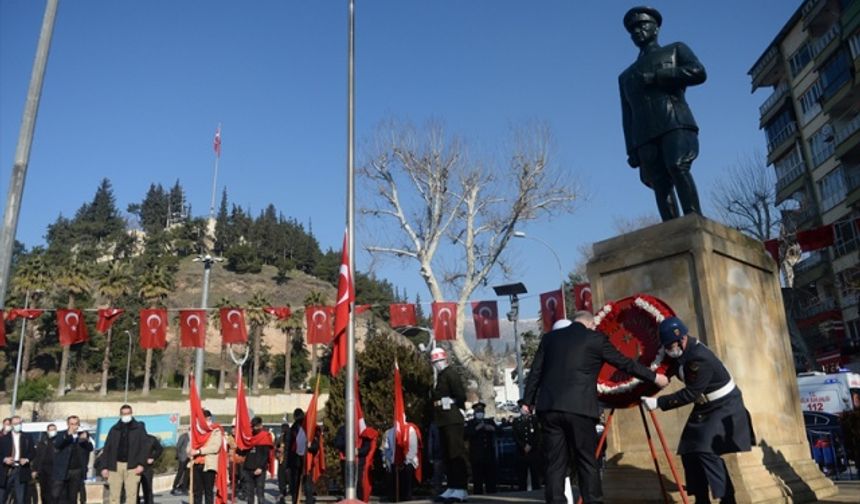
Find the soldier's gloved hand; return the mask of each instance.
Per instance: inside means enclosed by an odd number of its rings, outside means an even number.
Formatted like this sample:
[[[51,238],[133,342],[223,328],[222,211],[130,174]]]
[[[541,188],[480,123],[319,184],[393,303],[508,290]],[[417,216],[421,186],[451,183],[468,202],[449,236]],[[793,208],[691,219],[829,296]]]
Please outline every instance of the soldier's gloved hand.
[[[442,409],[445,410],[450,410],[452,405],[454,404],[454,400],[452,398],[448,397],[442,397],[441,399]]]
[[[642,404],[647,410],[652,411],[658,408],[657,398],[653,397],[646,397],[642,396],[644,397],[640,397]]]

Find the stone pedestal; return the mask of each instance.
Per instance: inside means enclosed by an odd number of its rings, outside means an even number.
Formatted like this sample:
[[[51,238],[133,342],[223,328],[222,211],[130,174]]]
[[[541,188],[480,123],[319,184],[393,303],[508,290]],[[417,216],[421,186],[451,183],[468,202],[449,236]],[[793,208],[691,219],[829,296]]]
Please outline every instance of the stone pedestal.
[[[777,269],[760,242],[694,214],[594,244],[594,255],[587,268],[596,307],[607,301],[639,293],[651,294],[667,302],[690,329],[691,334],[700,338],[725,363],[741,390],[751,415],[758,445],[750,452],[725,456],[739,503],[809,502],[838,493],[835,485],[821,473],[812,461],[803,423]],[[638,409],[616,411],[609,434],[604,489],[607,502],[663,502]],[[657,414],[673,456],[691,406]],[[675,488],[666,458],[660,453],[660,468],[667,488]],[[678,390],[682,385],[674,379],[668,391]],[[683,475],[679,457],[675,456],[677,470]]]

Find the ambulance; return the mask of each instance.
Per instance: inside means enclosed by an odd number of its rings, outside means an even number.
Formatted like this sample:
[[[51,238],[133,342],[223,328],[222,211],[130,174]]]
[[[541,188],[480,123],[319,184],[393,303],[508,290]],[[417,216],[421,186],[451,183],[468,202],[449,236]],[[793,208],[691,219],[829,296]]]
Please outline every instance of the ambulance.
[[[860,394],[860,374],[848,372],[831,373],[815,372],[805,372],[797,375],[801,406],[803,411],[838,415],[843,412],[850,411],[855,408],[853,394]]]

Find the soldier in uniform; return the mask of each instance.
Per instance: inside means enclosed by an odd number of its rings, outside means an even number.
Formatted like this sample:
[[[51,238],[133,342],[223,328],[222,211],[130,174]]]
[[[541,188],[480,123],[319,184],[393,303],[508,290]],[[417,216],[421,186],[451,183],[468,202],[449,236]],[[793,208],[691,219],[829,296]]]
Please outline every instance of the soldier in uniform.
[[[431,353],[431,362],[437,373],[436,383],[432,392],[432,401],[434,408],[434,419],[439,428],[443,458],[447,476],[448,489],[440,495],[439,499],[448,502],[464,502],[467,498],[467,467],[465,458],[464,439],[464,418],[460,410],[465,408],[465,388],[460,377],[454,369],[448,366],[447,352],[441,348],[436,348]]]
[[[537,417],[529,412],[523,412],[513,422],[513,434],[517,447],[517,470],[518,490],[523,491],[528,490],[528,478],[531,474],[531,489],[539,489],[541,484],[540,426]],[[516,402],[521,411],[525,401],[521,399]]]
[[[469,444],[469,451],[473,482],[473,490],[474,494],[496,493],[497,458],[496,453],[496,426],[494,420],[485,416],[486,405],[482,402],[478,402],[473,405],[474,417],[466,423],[465,434]]]
[[[634,7],[624,15],[624,24],[634,43],[640,50],[637,60],[619,76],[623,124],[629,166],[640,169],[640,180],[654,191],[659,212],[663,221],[679,217],[675,189],[684,214],[695,213],[702,214],[695,184],[690,171],[692,162],[698,155],[698,127],[684,96],[687,86],[702,84],[706,79],[705,69],[687,45],[677,42],[662,47],[656,42],[663,16],[655,9],[647,7]]]
[[[674,393],[658,397],[642,397],[642,402],[647,409],[671,410],[695,402],[682,434],[678,449],[685,470],[688,490],[696,499],[697,503],[710,502],[708,490],[723,504],[735,503],[734,490],[725,465],[720,455],[750,450],[755,441],[749,414],[745,407],[740,389],[735,384],[730,373],[713,352],[697,339],[688,335],[688,330],[681,320],[671,316],[660,323],[659,330],[661,343],[666,350],[666,354],[676,362],[678,375],[685,384],[685,388]]]

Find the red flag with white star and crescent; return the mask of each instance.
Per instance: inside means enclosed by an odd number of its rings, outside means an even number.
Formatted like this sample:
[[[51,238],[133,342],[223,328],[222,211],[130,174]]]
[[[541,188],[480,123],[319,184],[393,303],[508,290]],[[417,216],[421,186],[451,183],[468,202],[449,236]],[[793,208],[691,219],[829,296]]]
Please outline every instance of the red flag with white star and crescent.
[[[180,343],[182,348],[203,348],[205,344],[205,337],[207,325],[207,312],[203,309],[189,309],[187,310],[180,310],[179,315]]]

